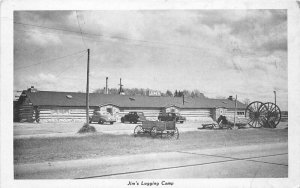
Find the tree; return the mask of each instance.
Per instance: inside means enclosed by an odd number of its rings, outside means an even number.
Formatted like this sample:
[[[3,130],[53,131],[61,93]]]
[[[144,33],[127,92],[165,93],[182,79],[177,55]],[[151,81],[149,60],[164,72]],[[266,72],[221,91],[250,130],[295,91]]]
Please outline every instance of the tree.
[[[166,96],[173,97],[171,96],[178,97],[182,97],[183,95],[186,97],[195,97],[206,98],[203,93],[202,94],[199,90],[195,89],[191,91],[192,90],[186,90],[186,89],[181,91],[179,90],[175,90],[174,94],[169,90],[168,89],[165,93],[161,92],[161,96]],[[148,96],[149,94],[150,89],[148,87],[147,89],[141,88],[123,88],[125,95],[133,96],[135,95]],[[108,88],[108,94],[119,94],[119,89],[117,88]],[[93,93],[96,93],[105,94],[105,86],[104,88],[100,88],[93,91]]]
[[[198,90],[196,89],[193,90],[194,96],[195,97],[207,98],[205,96],[205,95]]]
[[[226,97],[222,96],[216,96],[216,99],[228,99]]]
[[[243,100],[243,102],[245,105],[249,105],[250,103],[250,99],[246,98]]]
[[[165,94],[167,96],[172,97],[173,95],[173,93],[169,90],[167,90]]]
[[[183,95],[187,97],[190,97],[191,96],[191,92],[188,90],[183,90],[182,92],[182,96]]]
[[[178,96],[178,92],[179,91],[175,90],[174,95],[174,97],[177,97]]]

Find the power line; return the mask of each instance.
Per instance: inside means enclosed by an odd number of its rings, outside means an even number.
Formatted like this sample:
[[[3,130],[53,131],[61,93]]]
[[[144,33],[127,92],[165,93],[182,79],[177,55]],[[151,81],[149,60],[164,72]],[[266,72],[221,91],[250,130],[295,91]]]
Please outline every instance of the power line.
[[[72,64],[69,66],[59,73],[58,73],[56,77],[58,78],[61,74],[67,71],[71,68],[73,68],[74,64]],[[75,61],[78,62],[78,60],[82,57],[84,57],[82,56],[86,54],[82,54],[82,55],[78,57]]]
[[[170,47],[166,48],[167,47],[157,46],[153,46],[145,44],[146,45],[141,44],[129,43],[120,43],[120,41],[115,41],[123,45],[130,45],[146,47],[152,48],[169,49],[170,49]],[[97,39],[95,38],[90,36],[86,36],[85,39],[85,40],[89,40],[94,42],[103,44],[103,42],[109,43],[116,42],[114,41],[105,41],[105,38],[100,38],[100,41],[98,37]],[[25,29],[14,29],[18,31],[30,32],[35,33],[34,31]],[[46,33],[42,32],[39,34],[50,35],[50,33]],[[75,38],[82,39],[78,37],[77,37]],[[59,33],[62,34],[66,34],[64,33]]]
[[[73,56],[79,54],[83,52],[85,52],[85,50],[84,50],[77,52],[63,56],[51,59],[46,60],[35,64],[27,65],[29,66],[20,67],[16,67],[15,70],[18,70],[28,68],[33,66],[42,64],[47,63],[53,61],[54,61],[68,57]]]
[[[144,43],[157,44],[167,46],[173,46],[183,48],[187,48],[199,50],[204,50],[202,49],[208,50],[205,48],[200,48],[192,46],[187,46],[179,44],[168,43],[164,43],[156,41],[152,41],[135,39],[123,37],[113,36],[109,36],[101,34],[95,34],[83,32],[80,32],[72,30],[64,29],[49,27],[38,25],[25,23],[19,22],[13,22],[16,24],[28,26],[36,27],[44,29],[56,30],[57,31],[69,32],[74,34],[83,35],[95,36],[102,37],[108,37],[111,39],[116,39],[128,41],[142,42]]]
[[[76,17],[77,21],[80,31],[82,41],[85,47],[86,49],[87,47],[84,40],[81,27],[79,21],[77,11],[76,9],[75,14],[76,12]]]

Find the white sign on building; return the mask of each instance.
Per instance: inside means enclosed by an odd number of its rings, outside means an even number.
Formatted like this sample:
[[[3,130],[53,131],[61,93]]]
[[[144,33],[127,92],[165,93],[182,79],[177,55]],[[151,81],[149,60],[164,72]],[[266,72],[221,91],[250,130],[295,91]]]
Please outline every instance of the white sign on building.
[[[161,92],[156,90],[149,90],[149,96],[161,96]]]

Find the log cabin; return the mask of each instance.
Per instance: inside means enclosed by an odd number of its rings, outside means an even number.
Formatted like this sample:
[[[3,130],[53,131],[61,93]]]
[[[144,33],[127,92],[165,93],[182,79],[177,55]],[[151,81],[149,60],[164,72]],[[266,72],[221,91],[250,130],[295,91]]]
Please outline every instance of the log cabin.
[[[226,99],[197,98],[187,97],[183,98],[179,97],[147,96],[142,96],[138,95],[134,96],[90,93],[89,100],[89,115],[92,115],[94,111],[105,111],[110,113],[117,118],[118,123],[124,115],[132,111],[143,112],[145,116],[148,120],[157,120],[158,114],[166,112],[176,112],[186,117],[187,121],[194,121],[209,122],[217,119],[220,115],[224,115],[228,117],[233,117],[235,109],[235,102],[232,98]],[[23,122],[59,123],[64,122],[84,122],[86,119],[86,93],[70,92],[44,91],[39,91],[33,87],[32,87],[27,90],[24,90],[15,105],[15,116],[18,121]],[[245,113],[246,105],[238,101],[237,100],[236,117],[239,118],[245,117]]]

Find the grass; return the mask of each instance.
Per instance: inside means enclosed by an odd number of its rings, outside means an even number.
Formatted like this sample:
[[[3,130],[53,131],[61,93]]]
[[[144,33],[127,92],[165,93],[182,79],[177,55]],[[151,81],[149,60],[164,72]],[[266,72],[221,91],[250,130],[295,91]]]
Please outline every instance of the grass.
[[[79,131],[77,132],[81,134],[88,133],[92,133],[96,132],[96,131],[95,127],[92,126],[86,123],[84,123],[83,127],[81,127]]]
[[[14,164],[27,163],[32,163],[50,161],[67,160],[87,158],[92,158],[104,156],[108,156],[132,154],[171,151],[176,151],[194,149],[214,148],[230,146],[247,145],[261,143],[268,143],[287,142],[288,135],[288,131],[283,129],[247,129],[243,130],[223,130],[203,131],[189,132],[180,134],[179,140],[172,140],[157,138],[154,139],[146,135],[144,136],[136,137],[129,135],[110,135],[97,133],[81,137],[70,137],[46,138],[14,139]]]

